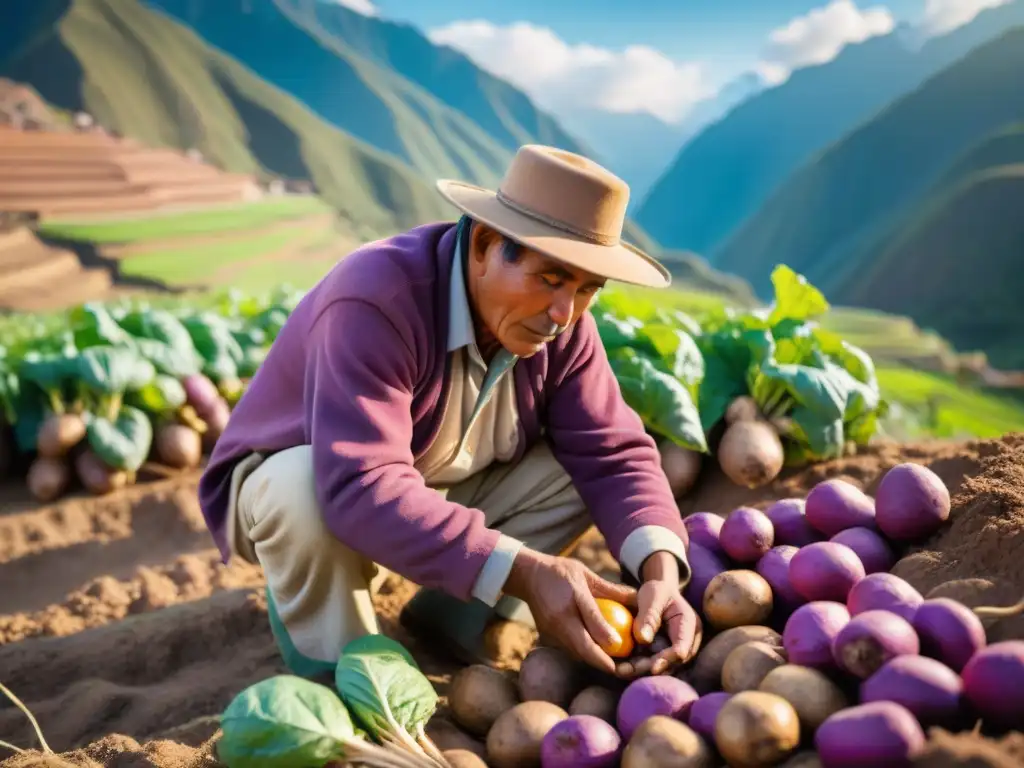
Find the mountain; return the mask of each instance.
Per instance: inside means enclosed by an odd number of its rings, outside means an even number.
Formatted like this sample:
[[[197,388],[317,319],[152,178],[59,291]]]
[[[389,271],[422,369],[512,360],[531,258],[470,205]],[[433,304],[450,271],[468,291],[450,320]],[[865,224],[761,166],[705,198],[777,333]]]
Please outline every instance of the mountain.
[[[185,23],[212,46],[239,60],[263,79],[295,96],[320,117],[355,137],[398,157],[428,179],[455,177],[490,186],[499,178],[518,145],[538,141],[578,152],[580,145],[517,90],[480,70],[462,55],[433,44],[413,28],[361,15],[339,4],[304,0],[148,0],[149,4]]]
[[[452,213],[427,180],[397,158],[325,122],[290,94],[267,83],[239,61],[214,48],[188,28],[134,0],[35,0],[3,8],[0,29],[0,75],[32,85],[46,101],[62,109],[90,111],[100,124],[149,145],[199,149],[205,157],[228,171],[310,180],[351,224],[357,234],[374,237]]]
[[[720,249],[714,267],[744,276],[760,294],[768,293],[770,271],[780,260],[803,274],[836,302],[900,311],[924,326],[929,324],[952,341],[989,351],[1001,345],[999,335],[1021,327],[1020,295],[1024,285],[1024,229],[1021,222],[1022,140],[1017,126],[1024,122],[1024,89],[1020,88],[1024,64],[1024,24],[979,47],[895,103],[802,168]],[[1003,329],[988,337],[978,331],[983,327]]]
[[[796,70],[787,82],[750,98],[688,143],[636,211],[637,221],[666,248],[682,248],[705,254],[712,264],[718,265],[717,250],[745,219],[752,215],[796,169],[882,109],[976,47],[1018,23],[1024,23],[1024,0],[983,11],[969,24],[918,46],[904,28],[845,48],[831,63]]]
[[[961,349],[983,349],[994,366],[1006,369],[1024,369],[1024,350],[1020,343],[1020,330],[1024,325],[1024,306],[1019,298],[1024,291],[1024,218],[1024,122],[993,133],[970,148],[892,231],[887,232],[878,249],[852,279],[845,280],[833,293],[843,303],[903,312],[910,306],[918,323],[934,329]]]

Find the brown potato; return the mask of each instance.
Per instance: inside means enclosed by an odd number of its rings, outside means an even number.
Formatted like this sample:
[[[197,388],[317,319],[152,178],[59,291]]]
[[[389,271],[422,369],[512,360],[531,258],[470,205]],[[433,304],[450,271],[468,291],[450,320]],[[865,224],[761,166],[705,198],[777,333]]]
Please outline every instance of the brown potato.
[[[63,459],[55,459],[38,456],[29,467],[26,480],[27,485],[33,497],[40,502],[47,502],[52,501],[63,495],[70,485],[71,473],[69,466]]]
[[[812,751],[804,751],[795,754],[784,762],[780,764],[777,768],[824,768],[817,753]]]
[[[449,694],[449,704],[454,720],[469,733],[479,736],[485,736],[499,716],[519,702],[515,684],[508,676],[500,671],[478,663],[460,670],[453,677]]]
[[[773,607],[773,595],[771,587],[761,575],[751,570],[729,570],[716,575],[707,586],[703,599],[703,611],[709,623],[716,629],[728,629],[741,626],[761,624],[770,617]]]
[[[715,724],[715,741],[719,751],[731,768],[758,768],[775,765],[796,749],[800,742],[800,724],[796,711],[786,700],[776,695],[758,691],[743,691],[732,696],[721,708]]]
[[[575,696],[583,686],[583,677],[579,664],[561,649],[541,646],[530,651],[524,659],[519,669],[518,687],[521,701],[546,701],[554,704],[563,709],[567,708]]]
[[[784,461],[784,452],[779,434],[773,426],[764,420],[739,420],[729,425],[723,434],[716,453],[719,464],[724,474],[737,485],[748,488],[754,488],[764,486],[776,478],[782,469]]]
[[[756,690],[764,678],[774,669],[786,664],[786,659],[779,651],[766,643],[754,641],[742,645],[736,648],[726,657],[722,672],[722,689],[729,693],[736,693],[747,690]]]
[[[723,664],[729,654],[740,645],[753,641],[763,642],[780,651],[783,646],[781,635],[770,627],[752,625],[737,627],[726,630],[709,641],[696,658],[696,662],[687,679],[701,694],[719,689]]]
[[[674,497],[679,498],[689,491],[695,484],[700,474],[703,458],[701,453],[684,448],[667,439],[659,442],[659,451],[662,469],[668,479],[670,488]]]
[[[712,768],[715,764],[713,752],[707,743],[689,726],[672,718],[660,714],[646,719],[635,732],[623,751],[621,768]]]
[[[776,695],[788,701],[796,711],[802,726],[808,732],[814,732],[825,719],[834,713],[849,706],[848,698],[835,682],[819,670],[792,664],[786,664],[770,671],[759,684],[758,690]]]
[[[39,455],[48,458],[60,458],[85,438],[86,434],[86,424],[82,417],[72,412],[62,414],[53,414],[44,420],[37,435],[37,450]]]
[[[486,745],[489,764],[495,768],[539,768],[542,742],[545,735],[555,724],[569,717],[565,710],[547,701],[533,700],[520,703],[500,715],[488,733]]]
[[[585,687],[572,701],[568,709],[569,715],[593,715],[615,726],[618,697],[615,692],[601,686],[595,686]]]

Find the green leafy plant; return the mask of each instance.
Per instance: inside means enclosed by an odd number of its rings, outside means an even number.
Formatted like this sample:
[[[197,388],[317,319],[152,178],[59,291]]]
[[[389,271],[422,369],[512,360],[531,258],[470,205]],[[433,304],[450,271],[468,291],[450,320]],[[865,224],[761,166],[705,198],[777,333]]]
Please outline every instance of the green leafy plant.
[[[366,740],[357,734],[349,711],[337,695],[326,686],[293,675],[278,675],[253,684],[238,694],[223,712],[221,719],[222,734],[216,745],[217,757],[229,768],[318,768],[332,761],[341,761],[384,768],[416,768],[432,764],[396,750],[389,750]]]

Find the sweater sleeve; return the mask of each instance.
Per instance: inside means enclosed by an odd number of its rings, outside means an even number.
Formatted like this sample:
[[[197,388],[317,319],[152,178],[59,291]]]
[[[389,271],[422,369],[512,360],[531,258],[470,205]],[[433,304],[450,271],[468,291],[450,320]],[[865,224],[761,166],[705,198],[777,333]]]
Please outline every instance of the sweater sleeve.
[[[547,426],[554,454],[572,478],[597,527],[605,539],[611,554],[639,580],[642,561],[655,551],[669,551],[679,559],[681,581],[686,584],[691,576],[687,559],[688,537],[661,463],[656,443],[646,432],[639,416],[626,404],[599,338],[593,316],[586,312],[579,321],[574,336],[562,353],[567,357],[553,384],[547,407]]]
[[[413,426],[411,411],[416,358],[409,344],[379,309],[362,301],[344,300],[328,306],[313,325],[307,343],[304,389],[306,430],[312,448],[317,494],[328,529],[351,549],[422,586],[439,588],[463,600],[470,598],[477,577],[498,542],[499,533],[486,527],[482,511],[449,502],[427,485],[413,464],[412,444]]]

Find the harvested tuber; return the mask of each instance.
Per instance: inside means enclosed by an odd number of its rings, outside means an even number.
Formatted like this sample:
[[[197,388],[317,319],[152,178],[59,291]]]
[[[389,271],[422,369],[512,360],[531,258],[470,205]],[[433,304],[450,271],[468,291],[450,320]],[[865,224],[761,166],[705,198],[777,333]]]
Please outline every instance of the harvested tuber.
[[[645,720],[629,740],[622,754],[621,768],[711,768],[716,765],[713,752],[709,746],[695,731],[685,724],[666,716],[656,715]]]
[[[498,717],[488,733],[486,744],[489,765],[495,768],[538,768],[541,764],[541,754],[543,739],[555,724],[570,717],[565,710],[547,701],[534,700],[521,702]]]
[[[786,658],[779,650],[765,643],[754,641],[742,645],[732,651],[726,658],[722,672],[722,687],[725,692],[738,693],[747,690],[756,690],[764,678],[773,670],[786,664]]]
[[[758,690],[780,696],[791,704],[796,712],[803,728],[808,732],[814,732],[827,718],[850,704],[846,695],[842,690],[830,677],[818,670],[794,664],[786,664],[770,671],[759,684]]]
[[[712,639],[700,650],[691,674],[691,683],[701,693],[719,690],[722,670],[726,659],[733,650],[746,642],[757,641],[764,642],[775,648],[783,648],[783,638],[779,633],[769,627],[753,625],[737,627],[723,631]]]
[[[738,422],[749,421],[756,421],[763,418],[759,407],[754,399],[749,396],[741,396],[733,399],[726,410],[724,418],[727,425],[731,425]]]
[[[775,765],[796,749],[800,742],[800,724],[797,714],[792,705],[780,696],[759,691],[745,691],[736,694],[723,706],[716,720],[715,731],[715,742],[719,751],[731,768],[758,768]]]
[[[612,724],[616,723],[616,711],[618,700],[618,695],[610,689],[597,685],[593,685],[582,690],[572,701],[568,709],[569,715],[589,715],[597,717]]]
[[[95,495],[106,495],[122,488],[129,484],[129,474],[123,470],[116,470],[108,465],[91,449],[86,449],[77,455],[74,462],[76,474],[86,490]]]
[[[661,467],[668,480],[670,488],[674,497],[679,498],[690,490],[695,484],[699,476],[703,459],[702,455],[698,452],[684,448],[669,440],[663,440],[659,444]]]
[[[68,451],[84,439],[86,434],[86,424],[81,416],[71,413],[54,414],[45,419],[40,427],[37,437],[36,446],[39,455],[48,458],[60,458],[66,455]]]
[[[710,581],[703,597],[703,612],[712,626],[717,629],[728,629],[741,626],[761,624],[767,620],[773,609],[773,596],[771,586],[762,576],[751,570],[730,570],[719,574]]]
[[[42,502],[47,502],[55,500],[65,492],[70,484],[71,474],[68,464],[64,460],[39,456],[33,461],[28,470],[26,482],[29,489],[34,498]]]
[[[775,479],[783,467],[784,453],[781,441],[778,434],[770,424],[762,420],[756,421],[738,421],[727,427],[717,448],[717,457],[722,470],[730,480],[743,487],[756,488],[765,485]]]
[[[461,669],[453,677],[449,693],[449,705],[456,722],[469,733],[478,736],[485,736],[499,716],[519,702],[515,684],[509,677],[500,671],[481,664],[476,664]]]
[[[540,646],[530,651],[521,663],[518,678],[519,697],[524,701],[547,701],[565,710],[582,687],[581,669],[575,660],[559,648]]]
[[[164,464],[170,467],[178,469],[194,468],[198,466],[202,458],[202,436],[193,429],[182,424],[170,423],[163,425],[157,429],[155,437],[155,449],[157,458]]]

